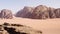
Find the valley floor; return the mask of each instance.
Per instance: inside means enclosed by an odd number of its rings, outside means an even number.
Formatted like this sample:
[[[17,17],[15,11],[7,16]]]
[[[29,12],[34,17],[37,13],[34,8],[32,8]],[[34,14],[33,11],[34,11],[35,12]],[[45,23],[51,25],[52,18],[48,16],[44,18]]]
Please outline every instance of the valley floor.
[[[55,19],[51,19],[41,20],[36,19],[38,20],[34,19],[30,19],[24,18],[16,18],[16,17],[12,19],[0,19],[0,24],[3,24],[5,22],[9,23],[13,23],[20,24],[32,27],[33,29],[40,30],[44,33],[42,34],[60,34],[60,18]]]

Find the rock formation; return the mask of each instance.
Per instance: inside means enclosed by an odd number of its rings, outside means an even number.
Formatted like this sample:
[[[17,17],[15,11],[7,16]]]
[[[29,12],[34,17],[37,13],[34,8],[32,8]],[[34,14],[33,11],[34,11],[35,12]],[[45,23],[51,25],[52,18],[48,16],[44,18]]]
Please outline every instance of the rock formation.
[[[36,7],[33,12],[32,17],[32,18],[37,19],[44,19],[49,18],[48,7],[47,7],[43,5],[40,5]]]
[[[12,19],[13,17],[13,15],[11,11],[12,10],[4,9],[2,10],[1,11],[1,18]]]
[[[55,12],[54,10],[56,18],[60,18],[60,8],[56,9],[55,8]]]
[[[30,18],[31,18],[32,14],[34,8],[25,6],[22,10],[18,11],[16,15],[18,17]]]
[[[50,18],[48,19],[55,18],[60,18],[60,8],[55,9],[57,8],[48,7],[44,5],[40,5],[36,7],[30,7],[26,6],[21,10],[18,11],[14,16],[19,17],[25,18],[38,19],[47,19]],[[0,14],[0,18],[8,19],[12,19],[13,18],[13,15],[11,11],[12,10],[4,9],[2,10],[1,10]]]
[[[4,24],[0,25],[0,34],[42,34],[42,31],[39,31],[35,30],[32,28],[28,26],[17,24],[10,24],[5,22]],[[18,25],[20,26],[17,26]]]
[[[55,11],[54,13],[55,9],[50,7],[49,8],[49,17],[52,18],[56,18]]]
[[[16,17],[20,17],[27,18],[37,19],[41,19],[54,18],[60,18],[60,8],[57,9],[45,6],[46,5],[40,5],[34,8],[30,7],[25,7],[21,10],[17,12]]]

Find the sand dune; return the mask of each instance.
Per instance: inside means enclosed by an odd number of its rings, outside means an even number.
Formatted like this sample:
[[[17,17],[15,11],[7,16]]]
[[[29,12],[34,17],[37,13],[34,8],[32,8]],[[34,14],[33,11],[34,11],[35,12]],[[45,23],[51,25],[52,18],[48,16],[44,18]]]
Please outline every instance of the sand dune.
[[[24,25],[29,26],[37,30],[41,30],[43,33],[44,34],[60,34],[60,18],[55,19],[51,19],[41,20],[36,19],[38,20],[32,19],[20,18],[15,18],[11,19],[0,19],[0,23],[3,24],[4,22],[13,23],[20,24]]]

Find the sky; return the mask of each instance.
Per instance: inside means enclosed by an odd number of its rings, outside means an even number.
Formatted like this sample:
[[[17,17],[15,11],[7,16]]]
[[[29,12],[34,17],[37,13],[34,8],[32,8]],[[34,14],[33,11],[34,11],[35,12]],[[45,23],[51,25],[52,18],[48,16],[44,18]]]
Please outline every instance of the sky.
[[[11,11],[14,13],[15,13],[24,8],[24,6],[28,6],[35,7],[39,5],[44,5],[56,8],[60,8],[60,0],[0,0],[0,10],[5,9],[13,10]]]

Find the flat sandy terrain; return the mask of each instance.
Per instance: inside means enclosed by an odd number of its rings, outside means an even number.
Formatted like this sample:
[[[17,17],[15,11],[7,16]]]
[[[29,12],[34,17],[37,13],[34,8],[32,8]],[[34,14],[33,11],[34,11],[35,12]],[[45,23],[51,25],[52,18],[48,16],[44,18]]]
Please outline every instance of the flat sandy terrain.
[[[0,24],[3,24],[5,22],[11,23],[15,23],[24,25],[32,27],[33,29],[40,30],[44,33],[42,34],[60,34],[60,18],[55,19],[51,19],[41,20],[30,19],[22,18],[15,18],[11,19],[0,19]]]

